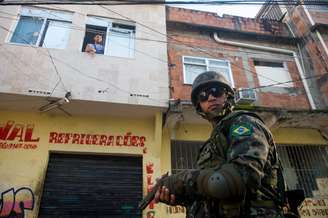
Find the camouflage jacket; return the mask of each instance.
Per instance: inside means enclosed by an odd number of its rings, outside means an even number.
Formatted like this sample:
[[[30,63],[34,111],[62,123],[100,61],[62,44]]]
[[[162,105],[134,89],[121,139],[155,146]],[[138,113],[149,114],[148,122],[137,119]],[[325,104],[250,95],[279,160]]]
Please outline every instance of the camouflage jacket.
[[[240,111],[230,114],[222,119],[213,129],[211,136],[200,149],[197,161],[197,165],[200,170],[205,169],[219,169],[222,165],[232,163],[241,175],[247,190],[245,194],[244,200],[235,202],[234,200],[219,202],[212,198],[202,199],[188,204],[187,209],[187,217],[209,217],[213,218],[222,217],[281,217],[281,213],[276,204],[269,195],[273,195],[278,199],[278,177],[281,171],[275,145],[271,133],[256,114]]]

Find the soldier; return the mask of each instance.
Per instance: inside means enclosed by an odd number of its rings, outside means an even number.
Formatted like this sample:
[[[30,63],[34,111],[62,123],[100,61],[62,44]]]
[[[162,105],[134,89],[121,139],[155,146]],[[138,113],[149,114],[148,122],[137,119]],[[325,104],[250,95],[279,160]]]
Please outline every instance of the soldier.
[[[234,98],[234,91],[222,75],[212,71],[208,71],[199,75],[193,82],[191,97],[192,102],[198,113],[212,124],[213,129],[210,137],[200,149],[197,161],[198,170],[185,170],[180,173],[169,176],[162,182],[163,186],[156,191],[155,202],[161,202],[171,205],[181,205],[187,207],[187,217],[202,218],[206,217],[215,218],[221,217],[225,218],[238,217],[264,217],[268,218],[275,217],[283,217],[282,208],[283,203],[284,183],[281,166],[277,154],[276,147],[270,132],[263,122],[256,114],[244,111],[233,112]]]

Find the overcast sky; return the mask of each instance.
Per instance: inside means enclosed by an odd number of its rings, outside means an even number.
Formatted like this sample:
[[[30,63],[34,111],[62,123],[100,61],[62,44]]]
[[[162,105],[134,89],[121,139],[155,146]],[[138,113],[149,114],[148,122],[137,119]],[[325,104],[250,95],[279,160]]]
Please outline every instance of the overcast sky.
[[[200,10],[214,12],[221,16],[224,14],[227,14],[239,16],[254,18],[261,7],[261,5],[252,5],[254,6],[246,5],[242,5],[238,6],[234,5],[230,6],[225,5],[225,6],[205,5],[169,5],[171,6],[189,8],[197,10]],[[177,0],[180,1],[186,1],[184,0]],[[171,0],[166,0],[169,1]]]

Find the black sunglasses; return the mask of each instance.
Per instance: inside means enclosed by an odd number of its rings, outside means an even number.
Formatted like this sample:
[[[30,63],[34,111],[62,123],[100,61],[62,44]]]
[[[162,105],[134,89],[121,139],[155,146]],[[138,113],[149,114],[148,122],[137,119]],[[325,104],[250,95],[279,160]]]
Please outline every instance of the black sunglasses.
[[[200,102],[204,102],[208,100],[209,95],[212,95],[214,97],[221,97],[225,92],[226,94],[226,89],[222,87],[212,87],[201,91],[198,95],[198,99]]]

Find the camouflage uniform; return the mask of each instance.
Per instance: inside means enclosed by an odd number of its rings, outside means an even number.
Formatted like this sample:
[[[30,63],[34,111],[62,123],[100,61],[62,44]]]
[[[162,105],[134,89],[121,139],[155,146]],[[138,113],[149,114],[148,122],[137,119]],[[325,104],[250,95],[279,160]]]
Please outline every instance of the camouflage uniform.
[[[197,111],[202,117],[212,122],[213,128],[211,136],[200,149],[197,162],[198,170],[186,170],[170,176],[164,181],[163,186],[167,187],[170,193],[175,195],[176,199],[176,203],[187,207],[187,217],[192,218],[212,218],[255,217],[278,218],[283,217],[281,208],[279,207],[282,197],[280,194],[284,189],[281,169],[277,154],[276,148],[270,132],[261,120],[256,114],[242,111],[236,112],[232,112],[234,100],[234,92],[229,84],[223,76],[213,71],[209,71],[197,76],[192,86],[191,100]],[[226,100],[220,111],[211,114],[203,112],[199,102],[199,93],[211,87],[220,87],[225,90]],[[212,96],[216,94],[211,93]]]
[[[230,199],[217,201],[210,197],[201,199],[186,205],[188,209],[187,217],[269,217],[282,217],[280,208],[274,202],[271,197],[260,191],[259,188],[261,186],[273,193],[278,193],[278,183],[277,178],[280,173],[280,169],[275,146],[270,131],[265,127],[263,123],[255,114],[239,111],[230,114],[217,123],[210,137],[201,148],[198,158],[197,163],[199,170],[213,169],[214,171],[221,168],[225,165],[231,165],[239,172],[246,187],[245,195],[240,199]]]

